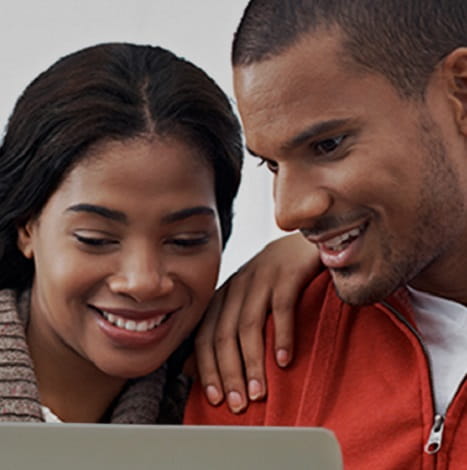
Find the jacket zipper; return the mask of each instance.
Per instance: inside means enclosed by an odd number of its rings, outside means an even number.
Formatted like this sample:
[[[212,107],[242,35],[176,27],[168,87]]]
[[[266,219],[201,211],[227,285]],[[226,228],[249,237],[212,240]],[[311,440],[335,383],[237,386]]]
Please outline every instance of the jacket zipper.
[[[424,450],[427,454],[432,455],[436,454],[441,449],[445,417],[439,414],[435,414],[433,426],[432,427],[428,438],[424,447]],[[430,390],[433,404],[435,403],[434,396],[433,380],[432,371],[431,358],[422,338],[418,332],[407,320],[400,312],[385,301],[380,303],[387,308],[415,335],[421,346],[427,360],[430,384]]]
[[[444,428],[444,416],[437,414],[435,416],[434,423],[431,430],[428,440],[423,450],[428,454],[432,455],[437,453],[441,448],[442,444],[442,440]]]
[[[436,413],[434,423],[431,429],[430,435],[424,449],[426,453],[432,455],[436,453],[441,449],[444,426],[445,417]],[[467,380],[467,375],[465,375],[456,390],[453,396],[455,397],[459,392]],[[447,409],[449,409],[450,404],[449,404]]]

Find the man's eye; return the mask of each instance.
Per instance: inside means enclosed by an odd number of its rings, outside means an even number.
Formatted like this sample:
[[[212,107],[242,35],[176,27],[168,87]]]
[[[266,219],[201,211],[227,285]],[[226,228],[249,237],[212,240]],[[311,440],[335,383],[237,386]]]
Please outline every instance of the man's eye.
[[[112,245],[118,243],[116,242],[118,241],[105,238],[85,237],[81,235],[77,234],[74,234],[75,238],[81,243],[89,246],[96,247]]]
[[[345,135],[341,135],[334,137],[330,138],[317,142],[314,146],[318,153],[322,155],[328,154],[333,152],[339,147],[346,137]]]
[[[266,165],[267,169],[273,173],[276,173],[278,168],[278,164],[276,162],[260,157],[260,161],[257,166],[259,167],[265,165]]]

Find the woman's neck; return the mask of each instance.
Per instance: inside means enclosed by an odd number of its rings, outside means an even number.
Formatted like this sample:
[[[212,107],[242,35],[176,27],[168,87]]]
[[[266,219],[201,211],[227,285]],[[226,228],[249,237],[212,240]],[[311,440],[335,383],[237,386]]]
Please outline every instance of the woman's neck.
[[[42,404],[47,405],[63,422],[100,422],[111,404],[121,391],[127,380],[106,375],[85,358],[81,357],[59,338],[48,331],[44,331],[36,324],[32,315],[27,328],[26,335],[37,379]]]

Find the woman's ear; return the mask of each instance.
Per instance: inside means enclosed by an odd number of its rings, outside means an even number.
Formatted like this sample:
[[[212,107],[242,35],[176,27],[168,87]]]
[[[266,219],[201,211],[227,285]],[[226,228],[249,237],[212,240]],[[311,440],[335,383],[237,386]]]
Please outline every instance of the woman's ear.
[[[454,108],[454,117],[461,133],[467,136],[467,47],[460,47],[451,52],[443,61],[443,67],[445,75],[448,79],[449,91],[449,98]]]
[[[28,221],[27,223],[18,227],[17,232],[18,230],[17,244],[18,248],[23,254],[27,259],[32,259],[34,254],[33,249],[32,237],[33,229],[33,221]]]

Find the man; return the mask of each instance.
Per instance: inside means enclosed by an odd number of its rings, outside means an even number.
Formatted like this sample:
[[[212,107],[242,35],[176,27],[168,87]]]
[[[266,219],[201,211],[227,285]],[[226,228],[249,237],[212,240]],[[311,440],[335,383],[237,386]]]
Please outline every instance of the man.
[[[272,354],[266,355],[268,374],[268,401],[250,405],[246,413],[234,417],[223,406],[215,410],[197,402],[202,389],[195,387],[187,411],[187,422],[208,423],[326,426],[334,430],[342,446],[347,469],[467,468],[467,281],[467,46],[467,5],[464,0],[251,0],[244,14],[233,44],[234,87],[250,153],[261,159],[273,174],[277,224],[284,230],[300,229],[303,235],[318,247],[322,263],[329,269],[306,289],[297,315],[297,357],[288,371],[274,368]],[[272,325],[268,325],[268,342],[272,337]]]

